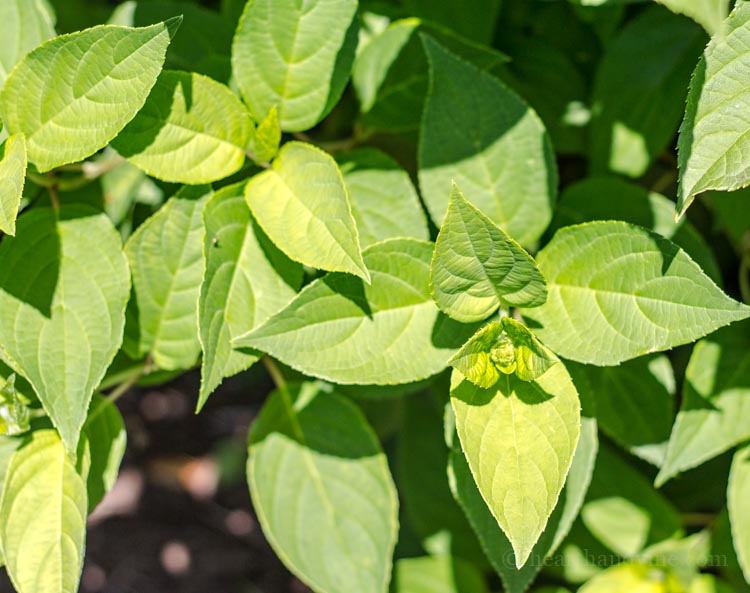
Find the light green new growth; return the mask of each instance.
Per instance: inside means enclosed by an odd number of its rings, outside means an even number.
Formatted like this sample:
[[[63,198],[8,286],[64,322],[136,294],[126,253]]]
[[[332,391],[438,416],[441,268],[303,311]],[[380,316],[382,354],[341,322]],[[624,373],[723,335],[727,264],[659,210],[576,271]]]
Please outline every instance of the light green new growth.
[[[537,256],[538,264],[547,281],[549,296],[547,302],[539,308],[523,310],[528,325],[541,340],[560,356],[584,363],[600,365],[613,365],[647,353],[664,350],[693,341],[729,323],[750,317],[750,307],[735,301],[722,292],[680,248],[662,237],[643,228],[620,221],[586,223],[561,229]]]
[[[292,571],[314,590],[324,593],[386,593],[390,579],[392,556],[398,533],[398,499],[385,456],[377,438],[359,409],[347,399],[313,382],[281,387],[269,397],[250,432],[247,476],[254,505],[264,532],[275,551]]]
[[[112,143],[113,147],[131,162],[152,176],[166,181],[193,185],[212,182],[232,175],[241,168],[245,160],[245,151],[253,134],[253,124],[242,102],[225,86],[205,76],[187,72],[163,71],[143,107]]]
[[[203,214],[205,232],[204,247],[206,270],[201,287],[198,319],[203,355],[201,374],[202,378],[198,406],[199,410],[222,380],[250,367],[258,358],[258,354],[233,349],[231,343],[233,339],[261,324],[284,307],[295,295],[301,286],[303,278],[302,266],[290,260],[274,246],[258,227],[251,215],[244,198],[245,183],[240,183],[219,190],[206,204]]]
[[[15,235],[16,220],[20,205],[24,186],[27,163],[25,138],[23,134],[9,136],[2,147],[4,151],[0,163],[0,232],[13,236]]]
[[[250,141],[250,152],[252,157],[257,163],[264,164],[270,163],[276,155],[278,153],[282,135],[279,122],[277,109],[274,105],[265,117],[260,121],[255,132]]]
[[[188,369],[195,363],[200,353],[200,344],[196,330],[198,315],[198,298],[204,271],[202,210],[212,191],[208,186],[185,186],[134,233],[124,247],[131,267],[137,307],[137,345],[133,357],[138,358],[149,353],[157,367],[166,370]]]
[[[501,321],[492,322],[480,329],[459,351],[449,362],[455,369],[459,371],[470,381],[479,387],[490,388],[504,375],[515,375],[523,381],[534,381],[558,361],[557,357],[540,343],[532,333],[522,324],[505,316]]]
[[[481,321],[496,311],[498,307],[533,307],[543,304],[547,297],[545,282],[532,257],[519,245],[479,210],[466,200],[457,185],[453,184],[447,213],[437,238],[431,266],[432,294],[439,308],[451,317],[464,322]]]
[[[732,13],[712,38],[694,72],[687,100],[687,106],[678,141],[678,163],[680,171],[677,211],[678,215],[684,214],[696,195],[709,189],[734,190],[750,185],[750,163],[746,157],[750,148],[750,127],[746,115],[750,109],[750,87],[747,83],[747,73],[750,68],[750,2],[739,1]]]
[[[454,497],[459,502],[477,535],[490,562],[501,578],[505,593],[525,593],[531,583],[544,566],[539,560],[551,558],[569,532],[579,512],[592,476],[598,449],[597,424],[594,418],[582,418],[581,432],[574,456],[559,502],[551,516],[547,526],[532,550],[533,562],[528,562],[519,569],[516,565],[512,545],[490,511],[477,487],[465,457],[460,449],[452,449],[449,462],[449,478]]]
[[[44,208],[33,210],[19,219],[17,238],[5,237],[0,245],[0,341],[9,360],[30,382],[70,452],[75,451],[92,394],[100,382],[122,342],[125,308],[130,292],[130,276],[120,237],[106,216],[87,207],[68,206],[58,212]]]
[[[451,381],[451,401],[456,417],[456,426],[463,451],[482,497],[513,547],[516,567],[523,567],[542,533],[556,505],[574,456],[579,437],[581,424],[578,394],[563,364],[558,362],[533,382],[522,381],[513,375],[503,376],[491,389],[476,387],[455,369]]]
[[[250,347],[269,353],[290,366],[307,374],[341,384],[387,385],[414,382],[431,376],[443,370],[450,358],[472,333],[476,326],[459,324],[439,312],[429,293],[429,265],[433,244],[412,239],[392,239],[373,245],[364,251],[364,260],[372,275],[372,284],[366,285],[361,279],[341,274],[330,274],[310,284],[284,309],[258,328],[234,341],[235,347]]]
[[[430,64],[430,91],[427,97],[421,126],[419,148],[419,180],[426,205],[436,225],[441,224],[448,208],[448,198],[453,180],[458,184],[476,207],[521,244],[529,244],[538,239],[550,221],[556,192],[557,172],[549,139],[540,118],[521,98],[497,79],[451,53],[429,37],[423,36],[423,42]]]
[[[11,72],[0,95],[0,117],[11,133],[22,133],[26,135],[28,158],[42,172],[84,159],[108,144],[136,114],[144,104],[161,70],[171,35],[180,23],[179,17],[148,27],[135,29],[110,25],[96,27],[79,32],[54,38],[33,50]]]
[[[363,262],[356,223],[353,217],[346,186],[336,163],[330,155],[311,145],[300,142],[289,142],[283,146],[273,163],[273,167],[253,177],[246,186],[246,199],[259,225],[274,243],[293,260],[322,270],[349,272],[370,282],[370,275]]]
[[[232,50],[233,74],[255,121],[262,122],[272,107],[277,106],[281,129],[286,132],[296,132],[311,128],[325,116],[339,100],[349,76],[357,42],[357,12],[358,4],[356,0],[311,0],[301,3],[296,0],[254,0],[247,3],[235,35]]]
[[[26,53],[35,48],[43,42],[55,36],[53,16],[46,0],[5,0],[0,3],[0,51],[0,87],[1,89],[9,73],[16,63],[24,57]]]
[[[12,456],[7,471],[0,508],[0,539],[3,545],[7,570],[17,593],[76,593],[83,565],[87,503],[86,486],[57,434],[51,430],[37,430],[31,435]]]

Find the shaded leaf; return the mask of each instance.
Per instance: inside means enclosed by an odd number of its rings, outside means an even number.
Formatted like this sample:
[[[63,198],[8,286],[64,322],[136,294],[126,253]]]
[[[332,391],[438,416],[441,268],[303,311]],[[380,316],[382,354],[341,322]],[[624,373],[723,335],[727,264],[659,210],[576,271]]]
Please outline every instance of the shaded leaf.
[[[266,402],[250,433],[247,475],[254,506],[265,534],[272,546],[288,568],[314,589],[326,593],[385,593],[390,578],[392,554],[397,535],[398,500],[385,456],[374,433],[356,406],[336,393],[324,391],[319,384],[307,383],[274,392]]]
[[[556,168],[548,136],[536,113],[500,81],[447,51],[430,37],[424,36],[423,41],[430,65],[430,93],[426,102],[421,126],[419,150],[419,179],[424,200],[434,221],[440,226],[446,213],[451,185],[454,180],[471,199],[473,204],[519,243],[528,244],[538,239],[550,220],[557,184]]]

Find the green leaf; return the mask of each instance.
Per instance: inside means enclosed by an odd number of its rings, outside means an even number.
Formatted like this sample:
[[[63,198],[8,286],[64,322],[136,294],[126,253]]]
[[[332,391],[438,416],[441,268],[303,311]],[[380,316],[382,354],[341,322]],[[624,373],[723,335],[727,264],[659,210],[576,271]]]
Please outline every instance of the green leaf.
[[[744,322],[724,329],[699,342],[694,348],[686,371],[680,410],[672,430],[665,461],[656,481],[658,487],[679,473],[697,466],[742,442],[750,437],[750,322]]]
[[[127,436],[123,420],[116,406],[107,399],[100,396],[95,396],[92,402],[88,417],[84,426],[84,430],[87,436],[91,458],[91,463],[88,473],[86,486],[87,488],[88,510],[92,511],[96,506],[113,487],[118,475],[120,465],[126,449],[127,441]]]
[[[609,447],[601,446],[593,477],[581,515],[584,524],[593,535],[615,553],[626,558],[633,558],[651,545],[682,535],[681,517],[671,502],[654,489],[650,481]]]
[[[412,18],[395,21],[361,47],[355,60],[352,82],[360,102],[361,122],[364,128],[392,132],[406,132],[418,129],[429,84],[429,65],[417,32],[424,31],[433,36],[448,49],[483,70],[495,71],[499,65],[507,61],[508,57],[494,49],[459,36],[450,29]]]
[[[543,306],[524,311],[524,316],[537,336],[558,355],[580,362],[602,365],[614,365],[629,359],[690,342],[732,322],[750,317],[750,308],[729,298],[706,276],[687,254],[672,243],[648,230],[625,223],[611,221],[586,223],[561,229],[537,256],[537,263],[547,282],[549,297]]]
[[[719,31],[724,20],[728,15],[729,0],[655,0],[674,12],[679,14],[683,14],[691,18],[702,26],[711,35]]]
[[[488,388],[493,386],[502,376],[514,374],[523,381],[533,381],[543,374],[558,361],[556,356],[542,345],[526,327],[512,319],[505,317],[499,322],[492,322],[486,325],[470,338],[449,362],[457,370],[467,379],[479,387]]]
[[[231,76],[231,43],[233,32],[230,22],[214,11],[190,2],[165,0],[133,1],[129,0],[119,4],[110,17],[109,23],[131,27],[144,26],[166,20],[178,14],[183,17],[179,34],[172,41],[164,64],[165,68],[199,73],[209,76],[223,83],[228,83]]]
[[[736,593],[735,590],[725,583],[714,576],[709,574],[702,574],[695,577],[687,593]]]
[[[247,472],[252,499],[263,530],[271,545],[289,569],[315,590],[324,593],[385,593],[390,577],[392,555],[397,536],[398,499],[385,456],[372,430],[359,410],[349,401],[333,392],[324,391],[318,383],[305,383],[274,392],[266,402],[251,431]]]
[[[14,436],[22,434],[28,431],[30,427],[30,412],[28,407],[29,401],[15,390],[15,374],[11,374],[7,379],[0,378],[0,435],[7,436]]]
[[[0,232],[13,236],[15,235],[16,220],[19,210],[24,186],[27,163],[25,138],[23,134],[17,134],[9,137],[2,146],[3,154],[0,164]]]
[[[278,153],[282,135],[279,122],[277,109],[274,105],[260,122],[250,143],[250,151],[254,160],[259,163],[270,163],[276,155]]]
[[[709,189],[730,190],[738,189],[750,184],[750,166],[744,156],[750,148],[750,128],[744,114],[750,106],[750,88],[747,83],[747,72],[750,67],[750,51],[747,44],[750,39],[750,3],[742,1],[737,3],[732,13],[712,38],[694,72],[690,85],[685,114],[678,141],[678,163],[680,171],[677,211],[679,215],[684,214],[696,195]]]
[[[452,495],[446,471],[449,455],[444,436],[443,424],[447,394],[441,389],[434,388],[403,398],[403,418],[399,432],[396,454],[396,475],[404,512],[409,524],[419,538],[425,551],[434,556],[454,556],[475,562],[483,562],[482,551],[464,514]]]
[[[50,40],[27,55],[10,74],[0,95],[0,117],[11,132],[26,134],[28,158],[43,172],[65,164],[80,161],[102,148],[114,138],[142,107],[161,70],[171,34],[180,22],[178,18],[148,27],[135,29],[115,26],[100,26]]]
[[[342,176],[333,158],[318,148],[299,142],[290,142],[284,145],[273,163],[273,167],[253,177],[246,187],[246,199],[259,225],[274,243],[293,260],[319,269],[352,273],[370,282],[370,275],[363,262],[356,223],[353,217],[347,190]]]
[[[0,342],[12,366],[29,380],[70,452],[75,451],[93,391],[98,386],[122,341],[125,307],[131,289],[127,261],[122,253],[120,237],[106,215],[78,206],[63,207],[59,214],[49,208],[35,209],[19,218],[17,239],[5,238],[0,245]]]
[[[543,304],[547,296],[545,282],[533,259],[526,251],[479,210],[466,200],[455,183],[452,188],[448,210],[437,238],[431,266],[431,280],[433,296],[440,309],[451,317],[464,322],[479,321],[485,319],[500,307],[533,307]]]
[[[730,192],[707,192],[703,197],[704,201],[708,203],[714,215],[714,219],[717,226],[724,230],[735,246],[738,252],[742,250],[742,242],[745,232],[750,226],[750,208],[746,208],[750,200],[750,187]]]
[[[46,0],[6,0],[0,4],[0,37],[3,41],[0,47],[0,89],[12,68],[31,50],[35,48],[43,42],[55,36],[54,19]]]
[[[611,171],[634,177],[640,177],[649,166],[672,142],[683,112],[684,99],[692,70],[706,41],[704,31],[688,18],[677,17],[661,7],[655,6],[643,12],[628,24],[610,44],[601,61],[594,85],[589,155],[592,171],[596,173]]]
[[[481,573],[474,565],[455,557],[443,555],[411,558],[403,558],[397,561],[394,570],[392,589],[393,593],[488,593],[489,590]]]
[[[131,162],[152,176],[165,181],[195,185],[222,179],[237,172],[245,161],[245,149],[252,135],[253,125],[249,115],[241,102],[228,88],[208,77],[188,72],[162,71],[144,106],[111,144],[114,148]]]
[[[721,272],[712,250],[701,235],[687,219],[675,221],[673,201],[656,192],[651,192],[639,185],[614,177],[591,177],[575,183],[567,187],[562,194],[548,233],[564,226],[597,220],[620,220],[648,228],[668,239],[684,249],[714,282],[721,286]]]
[[[750,501],[750,446],[746,445],[734,454],[729,478],[727,495],[729,516],[734,547],[746,581],[750,584],[750,516],[748,516],[748,501]]]
[[[668,567],[659,567],[639,562],[619,564],[608,569],[596,576],[579,589],[579,593],[681,593],[684,589],[671,572]]]
[[[286,132],[296,132],[311,128],[328,114],[340,97],[348,80],[354,58],[357,39],[357,0],[312,0],[303,6],[294,0],[254,0],[248,2],[236,32],[232,49],[233,72],[243,97],[256,121],[261,121],[273,106],[277,107],[281,129]]]
[[[202,377],[198,406],[199,410],[222,380],[250,367],[258,358],[257,354],[232,349],[232,339],[260,325],[286,305],[300,288],[303,280],[303,267],[287,259],[270,241],[257,226],[245,202],[244,195],[245,183],[226,187],[216,192],[206,204],[203,213],[205,231],[204,248],[206,268],[200,292],[199,311],[200,338],[203,350]]]
[[[341,274],[330,274],[311,283],[283,310],[269,319],[265,324],[234,341],[235,347],[251,347],[271,354],[286,364],[306,374],[341,384],[373,384],[382,385],[408,383],[426,378],[443,370],[456,350],[469,336],[475,327],[454,322],[439,312],[429,294],[429,264],[433,244],[412,239],[391,239],[369,247],[364,253],[365,262],[372,273],[372,285],[365,285],[361,279]]]
[[[494,568],[500,576],[506,593],[524,593],[537,575],[549,561],[568,533],[581,507],[592,476],[598,447],[596,420],[587,410],[581,424],[581,434],[566,482],[557,505],[550,518],[547,526],[532,550],[529,561],[520,569],[516,567],[514,552],[510,542],[490,512],[477,487],[465,457],[460,450],[454,449],[450,457],[449,474],[454,495],[463,508]]]
[[[198,336],[198,298],[204,271],[202,210],[211,193],[210,186],[184,187],[133,234],[124,247],[131,267],[137,307],[138,334],[136,359],[150,353],[155,364],[163,370],[188,369],[195,363],[200,353],[200,344]]]
[[[577,392],[563,364],[558,362],[533,382],[523,381],[512,375],[507,375],[490,389],[479,388],[465,379],[459,371],[454,371],[451,382],[451,401],[455,412],[458,435],[472,474],[487,505],[513,547],[517,567],[521,568],[528,560],[534,546],[543,532],[556,505],[570,467],[580,434],[580,405]]]
[[[465,0],[459,3],[451,2],[434,2],[430,0],[404,0],[406,10],[413,16],[422,18],[450,28],[457,33],[465,37],[487,45],[491,43],[496,23],[500,12],[501,0]]]
[[[613,367],[599,367],[569,363],[567,367],[577,366],[590,383],[596,404],[596,412],[601,430],[613,440],[631,453],[658,467],[663,464],[674,415],[674,401],[676,388],[674,373],[668,358],[664,355],[655,355],[635,359]]]
[[[447,51],[426,35],[423,41],[430,65],[430,91],[425,106],[420,134],[419,155],[419,179],[425,203],[436,224],[441,224],[446,212],[452,180],[456,182],[471,198],[472,203],[511,236],[522,244],[528,244],[538,239],[550,220],[557,182],[557,174],[550,142],[543,125],[534,111],[500,81]]]
[[[0,509],[0,533],[7,570],[17,593],[72,593],[77,591],[83,563],[87,503],[85,482],[78,474],[57,434],[51,430],[35,431],[12,456],[7,472]]]
[[[424,240],[430,239],[426,218],[417,193],[408,174],[388,155],[376,149],[370,148],[362,148],[336,154],[336,159],[342,173],[349,195],[353,215],[359,232],[360,242],[363,248],[385,239],[399,237],[411,237]]]

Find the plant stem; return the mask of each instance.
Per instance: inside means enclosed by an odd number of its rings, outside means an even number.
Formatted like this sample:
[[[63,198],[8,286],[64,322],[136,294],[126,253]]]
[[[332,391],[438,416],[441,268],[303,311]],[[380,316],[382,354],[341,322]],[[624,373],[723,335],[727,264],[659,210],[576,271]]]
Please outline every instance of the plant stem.
[[[263,355],[262,359],[261,359],[264,366],[271,377],[275,385],[280,391],[285,392],[287,391],[287,383],[276,362],[267,355]]]
[[[128,391],[145,375],[150,373],[153,369],[153,364],[150,355],[149,355],[141,366],[137,367],[135,371],[131,374],[108,394],[107,399],[113,404]]]

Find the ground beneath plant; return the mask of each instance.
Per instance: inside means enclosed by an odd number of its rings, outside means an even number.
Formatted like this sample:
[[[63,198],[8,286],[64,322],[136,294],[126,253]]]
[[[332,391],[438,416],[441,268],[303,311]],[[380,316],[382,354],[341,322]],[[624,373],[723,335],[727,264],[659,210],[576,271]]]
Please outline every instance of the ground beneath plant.
[[[200,415],[195,415],[199,376],[193,371],[164,386],[134,389],[118,401],[128,432],[128,449],[116,486],[90,517],[81,593],[309,593],[309,589],[287,572],[265,541],[254,514],[244,479],[245,445],[248,426],[257,414],[270,387],[262,373],[257,370],[228,381],[216,392]],[[0,593],[14,591],[1,570]]]

